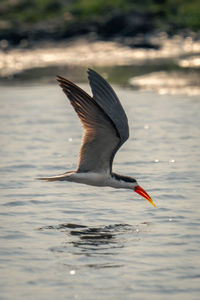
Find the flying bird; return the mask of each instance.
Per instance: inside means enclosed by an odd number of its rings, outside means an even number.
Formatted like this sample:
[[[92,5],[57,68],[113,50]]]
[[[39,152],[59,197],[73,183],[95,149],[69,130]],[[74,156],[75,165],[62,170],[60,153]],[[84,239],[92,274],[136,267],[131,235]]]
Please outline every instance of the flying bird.
[[[56,176],[43,178],[37,178],[41,180],[52,181],[67,181],[102,187],[105,186],[116,188],[130,189],[139,194],[147,200],[155,207],[154,202],[144,189],[137,183],[137,180],[129,176],[125,176],[117,174],[112,171],[113,160],[117,151],[129,137],[129,129],[127,117],[121,104],[116,94],[113,89],[106,80],[93,70],[88,69],[88,77],[93,95],[93,98],[75,84],[60,76],[57,76],[57,81],[70,101],[80,120],[84,129],[84,133],[81,147],[79,155],[78,165],[76,170],[65,172],[64,174]]]

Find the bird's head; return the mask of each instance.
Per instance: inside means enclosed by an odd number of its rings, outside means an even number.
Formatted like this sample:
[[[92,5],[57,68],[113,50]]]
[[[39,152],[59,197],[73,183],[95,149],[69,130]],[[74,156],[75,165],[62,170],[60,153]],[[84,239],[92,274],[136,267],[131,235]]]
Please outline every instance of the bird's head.
[[[151,198],[143,188],[138,184],[137,180],[132,177],[120,175],[115,173],[112,174],[112,175],[117,183],[117,186],[115,187],[122,188],[127,188],[133,190],[144,198],[148,201],[155,207],[157,207]]]

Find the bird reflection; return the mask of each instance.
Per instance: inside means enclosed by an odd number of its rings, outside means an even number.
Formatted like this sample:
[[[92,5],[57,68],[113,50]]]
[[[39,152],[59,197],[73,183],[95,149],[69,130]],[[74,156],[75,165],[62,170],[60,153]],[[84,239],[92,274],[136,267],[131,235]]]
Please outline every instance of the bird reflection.
[[[120,225],[115,225],[111,226],[93,227],[87,227],[83,229],[79,230],[74,230],[70,231],[71,236],[75,236],[79,237],[79,241],[72,241],[72,244],[76,247],[80,247],[78,248],[84,249],[87,247],[95,246],[92,250],[98,250],[100,249],[101,246],[110,245],[110,248],[115,248],[116,246],[114,245],[117,245],[117,249],[123,247],[119,245],[119,241],[117,238],[118,233],[117,233],[115,229]]]
[[[127,236],[129,233],[133,237],[138,241],[138,236],[136,235],[138,232],[138,226],[123,224],[104,225],[96,227],[92,227],[88,226],[69,223],[61,224],[55,226],[49,226],[41,228],[39,230],[57,229],[55,230],[63,231],[67,233],[67,237],[63,244],[59,246],[53,247],[52,246],[50,250],[55,253],[62,255],[62,259],[65,259],[64,265],[70,268],[74,268],[76,269],[82,267],[98,268],[119,267],[123,266],[123,261],[119,258],[122,250],[125,246],[128,238]],[[77,261],[76,257],[82,257],[84,258],[81,261],[81,265],[77,265]]]

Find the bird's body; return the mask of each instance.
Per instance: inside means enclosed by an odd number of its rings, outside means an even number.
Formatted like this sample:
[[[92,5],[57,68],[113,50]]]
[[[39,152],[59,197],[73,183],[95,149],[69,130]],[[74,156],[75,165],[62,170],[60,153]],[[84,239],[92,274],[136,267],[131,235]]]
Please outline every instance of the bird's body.
[[[93,93],[93,97],[90,96],[75,84],[59,76],[57,79],[64,92],[68,97],[82,124],[85,131],[80,151],[78,165],[76,170],[67,172],[61,175],[38,179],[49,181],[70,181],[95,186],[109,186],[115,188],[120,188],[131,189],[144,197],[153,205],[155,205],[150,197],[138,184],[134,178],[127,176],[123,176],[112,172],[112,165],[115,154],[122,145],[129,137],[129,130],[128,121],[125,113],[117,96],[111,86],[98,74],[90,69],[88,70],[90,85]]]
[[[85,184],[93,186],[107,186],[115,188],[119,188],[132,189],[138,185],[136,181],[132,178],[114,173],[106,172],[96,173],[98,172],[79,172],[75,171],[70,171],[65,173],[61,175],[45,178],[41,178],[39,179],[50,181],[68,181]]]

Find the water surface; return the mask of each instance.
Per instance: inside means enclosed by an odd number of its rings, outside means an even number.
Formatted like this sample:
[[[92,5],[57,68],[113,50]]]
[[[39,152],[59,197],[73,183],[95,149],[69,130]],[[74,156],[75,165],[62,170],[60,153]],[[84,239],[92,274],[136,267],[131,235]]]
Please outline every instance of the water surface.
[[[128,116],[130,128],[130,138],[115,158],[114,171],[135,177],[151,196],[157,205],[156,209],[138,195],[129,190],[116,190],[109,188],[97,188],[68,182],[48,183],[37,181],[35,177],[55,175],[75,168],[82,132],[81,126],[73,110],[62,92],[56,84],[36,84],[20,84],[1,86],[0,103],[0,121],[1,191],[0,212],[1,216],[0,299],[6,300],[15,299],[82,299],[86,300],[101,299],[192,299],[199,300],[200,288],[200,250],[199,191],[200,163],[199,148],[200,144],[199,119],[200,103],[198,97],[160,95],[148,92],[144,93],[120,87],[115,87]],[[81,86],[88,91],[87,84]]]

